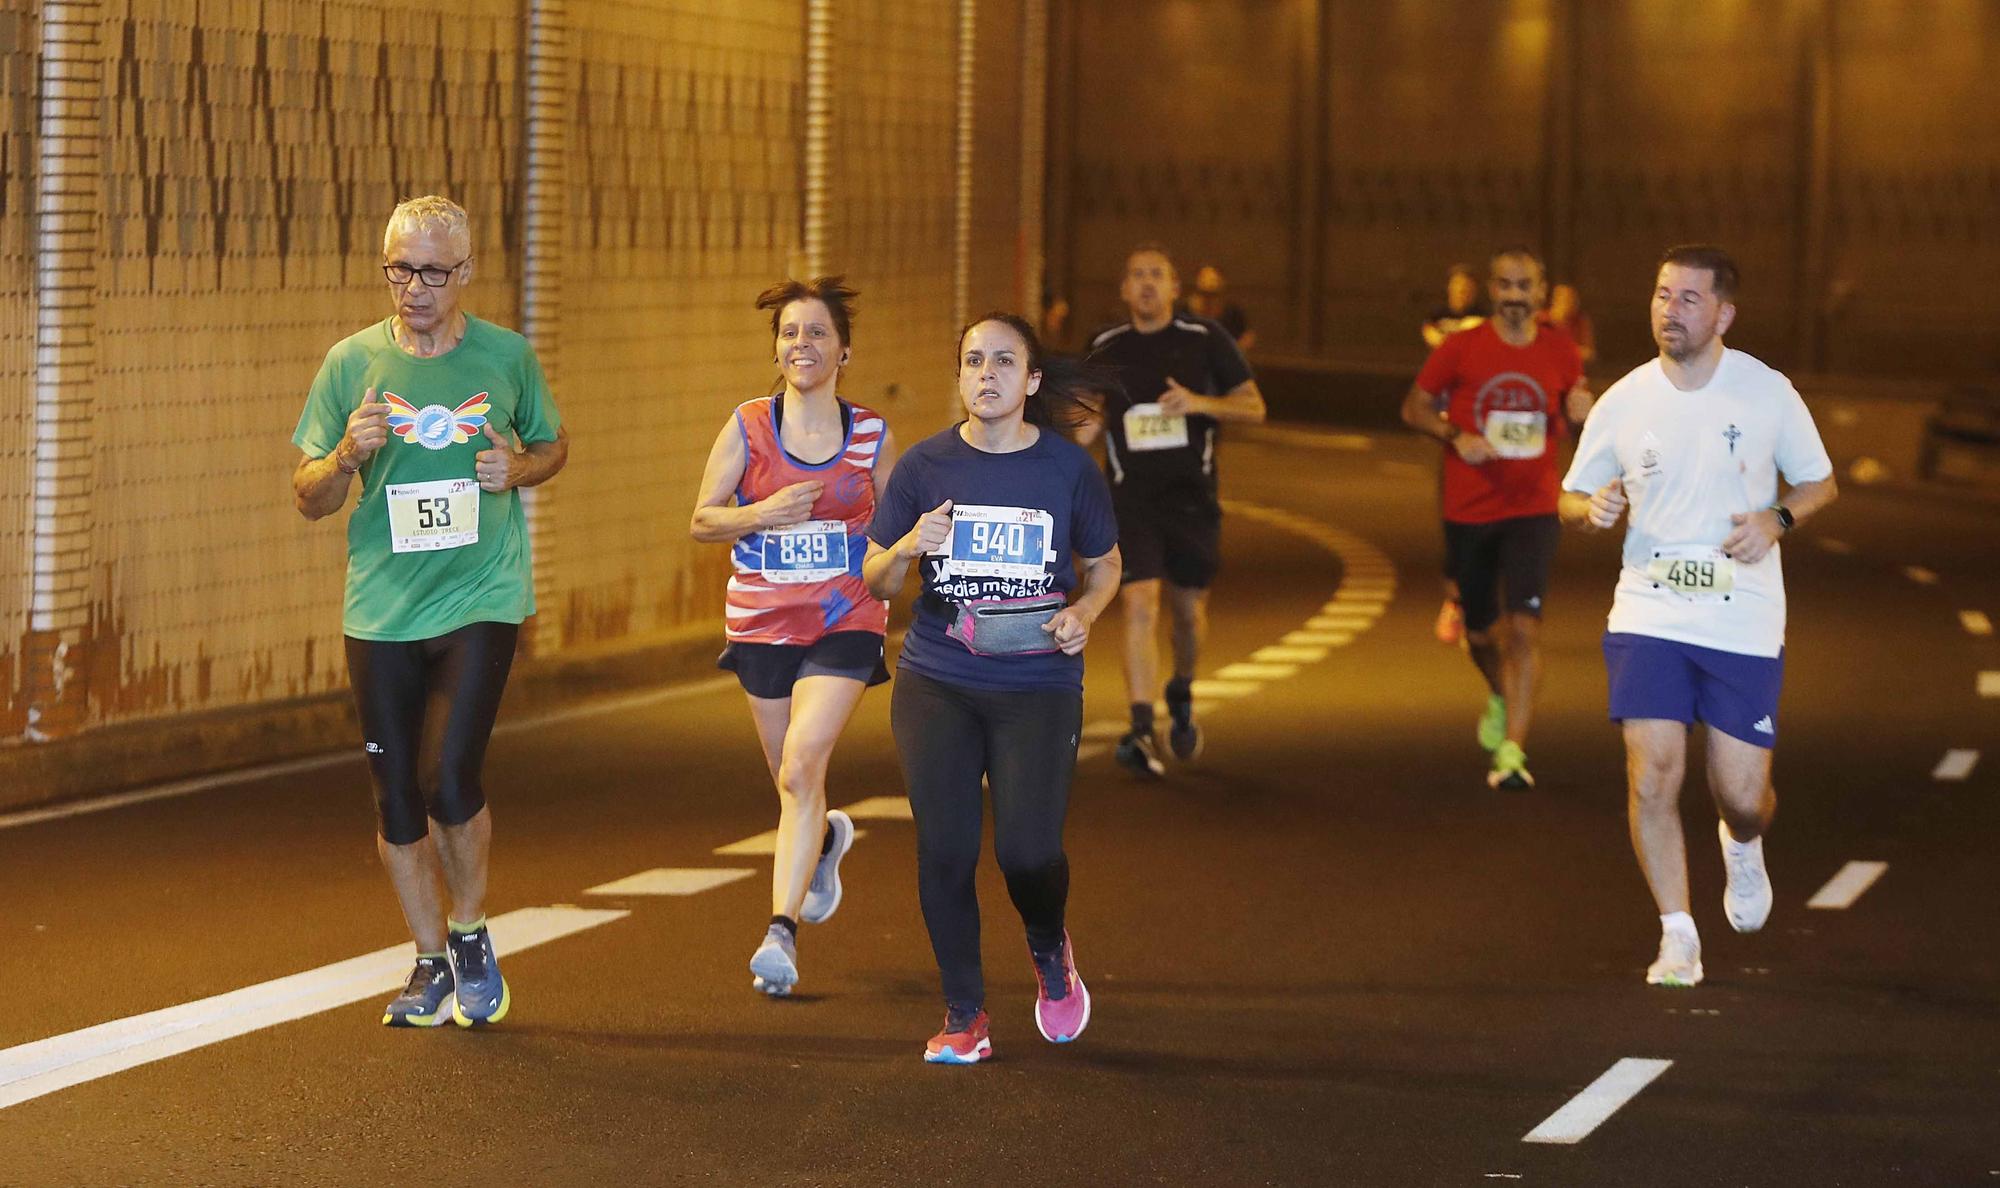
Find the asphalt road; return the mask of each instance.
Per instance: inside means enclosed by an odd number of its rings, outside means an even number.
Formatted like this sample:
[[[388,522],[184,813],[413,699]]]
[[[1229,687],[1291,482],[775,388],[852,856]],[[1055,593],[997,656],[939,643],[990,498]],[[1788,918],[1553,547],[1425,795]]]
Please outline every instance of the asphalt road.
[[[507,1022],[481,1033],[382,1029],[378,968],[341,963],[398,945],[402,924],[372,851],[372,811],[351,739],[338,761],[87,815],[0,828],[0,1184],[520,1184],[1831,1185],[2000,1183],[2000,967],[1994,926],[2000,822],[2000,695],[2000,643],[1960,612],[2000,615],[2000,508],[1930,494],[1856,489],[1785,547],[1793,614],[1769,862],[1779,898],[1765,932],[1737,937],[1723,922],[1712,811],[1697,781],[1684,801],[1708,982],[1691,992],[1644,986],[1658,925],[1625,836],[1620,741],[1606,721],[1598,640],[1615,573],[1615,541],[1566,539],[1546,608],[1546,691],[1529,757],[1540,786],[1523,795],[1489,792],[1472,727],[1483,693],[1462,654],[1431,640],[1439,550],[1430,449],[1418,441],[1293,432],[1233,444],[1224,452],[1228,566],[1215,594],[1205,759],[1154,785],[1129,780],[1103,752],[1122,712],[1112,618],[1090,652],[1087,747],[1070,813],[1071,930],[1096,1013],[1079,1043],[1051,1047],[1034,1032],[1032,973],[1003,886],[989,863],[981,885],[996,1060],[976,1069],[926,1067],[918,1054],[941,1017],[882,690],[869,695],[834,760],[832,803],[872,800],[838,916],[802,937],[800,994],[780,1003],[752,993],[745,963],[767,920],[767,859],[715,852],[773,827],[776,812],[740,693],[715,680],[504,732],[488,761],[497,837],[491,908],[514,932],[495,925],[515,1001]],[[1522,1140],[1625,1059],[1672,1062],[1577,1142]],[[588,889],[654,868],[753,872],[687,895],[587,894]],[[1888,867],[1846,910],[1808,909],[1807,900],[1852,860]],[[1982,752],[1964,779],[1937,778],[1952,750]],[[1380,614],[1369,608],[1387,561],[1396,583]],[[309,977],[212,1004],[202,1000],[302,973]],[[400,982],[407,950],[375,960]]]

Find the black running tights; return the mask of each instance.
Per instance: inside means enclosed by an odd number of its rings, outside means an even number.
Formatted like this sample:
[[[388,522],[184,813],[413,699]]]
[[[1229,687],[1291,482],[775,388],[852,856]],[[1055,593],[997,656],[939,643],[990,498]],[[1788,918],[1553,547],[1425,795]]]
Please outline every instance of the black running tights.
[[[463,825],[485,805],[480,771],[513,659],[519,630],[516,624],[477,622],[432,639],[408,642],[371,641],[345,637],[346,655],[376,799],[381,837],[393,845],[411,845],[428,835],[427,816],[445,825]]]
[[[936,681],[904,668],[897,673],[890,716],[916,826],[920,901],[949,1005],[969,1009],[983,1007],[984,990],[980,948],[980,921],[975,884],[983,822],[982,777],[991,787],[996,857],[1032,948],[1046,953],[1062,944],[1069,872],[1061,838],[1082,719],[1082,693],[1074,690],[985,691]]]

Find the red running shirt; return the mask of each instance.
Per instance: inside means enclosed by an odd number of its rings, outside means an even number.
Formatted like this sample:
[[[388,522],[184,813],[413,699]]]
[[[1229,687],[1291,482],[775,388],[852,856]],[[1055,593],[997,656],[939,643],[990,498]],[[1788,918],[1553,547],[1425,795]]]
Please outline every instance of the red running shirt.
[[[734,415],[746,446],[745,468],[736,490],[739,505],[753,503],[797,482],[819,481],[825,484],[805,523],[748,533],[732,547],[733,573],[727,585],[726,634],[731,642],[807,645],[836,630],[886,633],[887,604],[869,594],[861,575],[868,528],[875,514],[874,470],[886,425],[878,414],[861,406],[847,405],[848,429],[844,445],[831,459],[816,465],[801,462],[784,451],[779,433],[779,397],[767,397],[741,404]]]
[[[1557,512],[1560,473],[1554,447],[1569,432],[1562,399],[1583,374],[1576,344],[1559,329],[1541,325],[1532,344],[1517,348],[1504,342],[1490,321],[1448,337],[1430,356],[1415,381],[1426,393],[1446,401],[1446,417],[1455,428],[1485,437],[1499,456],[1484,464],[1472,466],[1447,447],[1443,459],[1443,519],[1456,523],[1485,523],[1525,516],[1551,515]]]

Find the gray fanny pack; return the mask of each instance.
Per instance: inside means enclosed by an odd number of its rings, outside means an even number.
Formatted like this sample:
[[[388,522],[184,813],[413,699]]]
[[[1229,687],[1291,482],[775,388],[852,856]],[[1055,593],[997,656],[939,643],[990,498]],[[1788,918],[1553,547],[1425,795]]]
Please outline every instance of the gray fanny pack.
[[[1058,651],[1052,634],[1042,629],[1067,603],[1061,593],[1034,597],[975,601],[954,607],[954,617],[945,634],[978,655],[1017,655],[1043,654]]]

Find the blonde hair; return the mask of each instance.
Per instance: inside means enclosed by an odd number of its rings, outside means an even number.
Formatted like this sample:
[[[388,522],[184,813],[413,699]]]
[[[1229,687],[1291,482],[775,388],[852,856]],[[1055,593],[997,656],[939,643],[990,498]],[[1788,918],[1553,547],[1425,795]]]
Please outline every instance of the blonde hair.
[[[399,231],[418,232],[443,232],[455,251],[469,257],[472,250],[472,240],[467,213],[461,206],[447,198],[437,195],[427,195],[404,200],[395,207],[385,227],[384,236],[384,251]]]

